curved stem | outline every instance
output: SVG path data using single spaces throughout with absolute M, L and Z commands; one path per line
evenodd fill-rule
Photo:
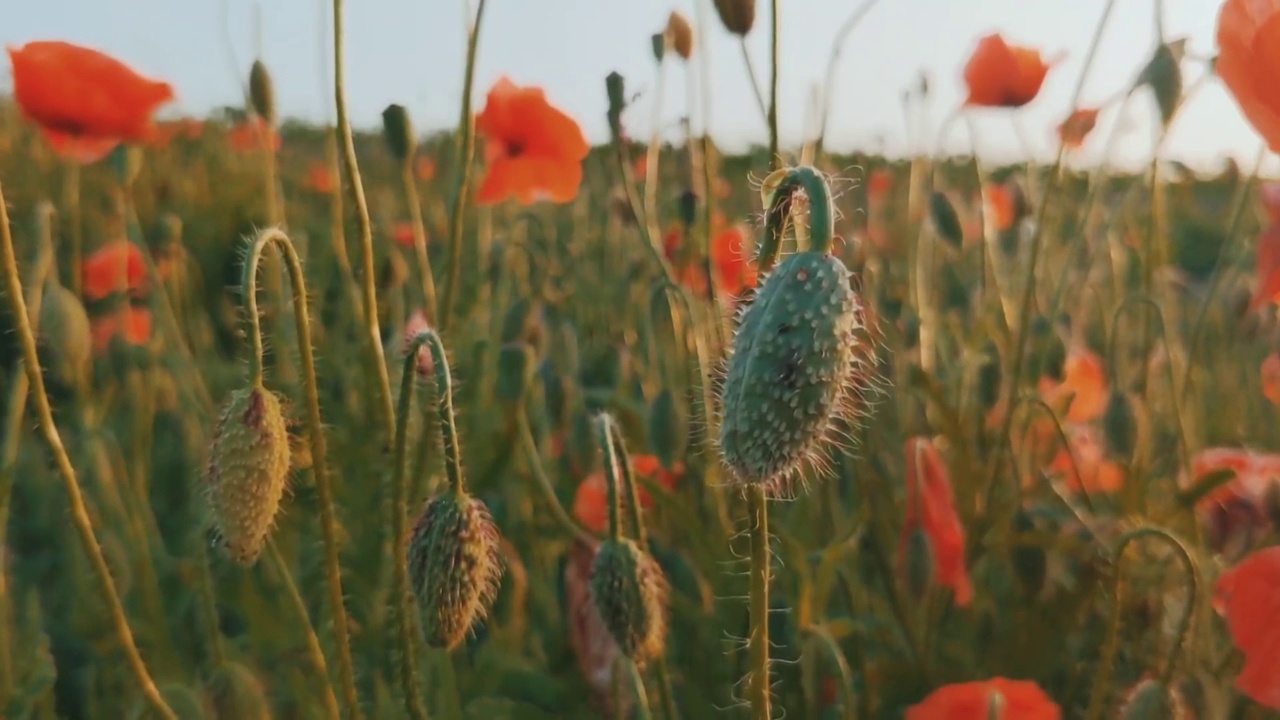
M 460 146 L 458 155 L 459 179 L 450 220 L 449 252 L 446 279 L 437 321 L 442 331 L 447 331 L 452 313 L 452 306 L 461 274 L 461 260 L 466 206 L 469 197 L 475 148 L 475 132 L 472 105 L 472 96 L 479 34 L 487 0 L 479 0 L 474 21 L 471 26 L 468 42 L 459 125 Z
M 530 426 L 527 410 L 522 408 L 517 419 L 520 440 L 530 471 L 534 476 L 540 490 L 552 512 L 552 514 L 568 534 L 590 546 L 595 543 L 595 537 L 574 520 L 561 503 L 542 464 L 542 459 Z
M 441 429 L 445 468 L 450 490 L 459 496 L 465 491 L 461 460 L 461 455 L 453 403 L 453 390 L 447 355 L 441 338 L 435 330 L 427 330 L 415 337 L 414 343 L 416 347 L 426 346 L 430 351 L 436 390 L 437 412 Z M 416 358 L 416 350 L 409 358 Z
M 825 626 L 820 624 L 809 626 L 808 631 L 819 641 L 830 656 L 838 671 L 840 678 L 840 690 L 844 698 L 844 710 L 843 715 L 846 719 L 853 717 L 857 699 L 853 688 L 852 671 L 845 656 L 838 643 Z
M 427 715 L 422 703 L 422 694 L 417 686 L 418 673 L 414 640 L 410 627 L 407 606 L 410 590 L 406 545 L 404 541 L 407 523 L 407 454 L 409 415 L 412 410 L 419 349 L 429 342 L 430 334 L 422 333 L 415 336 L 407 346 L 402 369 L 391 480 L 393 565 L 394 569 L 393 606 L 400 649 L 400 669 L 402 690 L 410 717 L 416 720 L 426 720 Z
M 1166 325 L 1160 305 L 1148 296 L 1134 296 L 1126 299 L 1115 311 L 1112 318 L 1111 338 L 1109 342 L 1111 367 L 1110 372 L 1113 379 L 1117 378 L 1114 357 L 1118 323 L 1122 313 L 1134 303 L 1146 305 L 1153 314 L 1162 346 L 1170 361 L 1166 366 L 1170 388 L 1170 399 L 1171 407 L 1177 427 L 1182 466 L 1191 469 L 1191 452 L 1183 422 L 1180 407 L 1181 402 L 1178 393 L 1172 365 L 1172 355 L 1168 341 Z M 1148 349 L 1144 348 L 1144 357 L 1149 357 Z
M 258 319 L 256 309 L 256 272 L 266 245 L 274 245 L 284 259 L 289 273 L 292 290 L 296 330 L 303 371 L 303 385 L 312 456 L 312 472 L 317 492 L 329 597 L 333 615 L 334 637 L 347 714 L 353 717 L 360 716 L 359 700 L 355 684 L 338 553 L 337 524 L 327 464 L 327 447 L 321 417 L 305 280 L 300 261 L 287 235 L 279 229 L 270 228 L 260 231 L 252 243 L 245 265 L 243 292 L 250 320 L 256 357 L 250 359 L 252 371 L 256 370 L 255 380 L 261 382 L 261 339 L 258 335 Z
M 784 231 L 791 220 L 795 193 L 803 191 L 809 200 L 809 224 L 807 232 L 809 240 L 808 251 L 823 253 L 830 252 L 834 236 L 834 209 L 828 184 L 822 173 L 814 167 L 802 166 L 784 171 L 777 171 L 765 180 L 764 199 L 766 208 L 765 233 L 759 254 L 758 265 L 761 273 L 771 269 L 776 262 L 780 253 Z
M 332 688 L 326 661 L 305 603 L 294 581 L 288 566 L 281 555 L 274 540 L 268 540 L 267 552 L 284 586 L 289 599 L 303 626 L 307 652 L 315 672 L 323 681 L 323 699 L 327 717 L 331 720 L 340 718 L 338 703 Z
M 634 662 L 624 659 L 618 661 L 625 663 L 633 689 L 636 703 L 635 708 L 635 720 L 651 720 L 652 716 L 642 675 Z
M 607 485 L 607 492 L 610 540 L 617 542 L 623 539 L 621 509 L 621 472 L 610 426 L 612 421 L 606 413 L 602 413 L 595 418 L 597 441 L 602 452 Z
M 659 163 L 661 144 L 661 123 L 665 86 L 667 63 L 661 57 L 657 63 L 655 84 L 653 94 L 652 123 L 649 145 L 646 149 L 644 188 L 644 220 L 658 224 L 657 201 L 657 193 L 659 182 Z
M 749 602 L 750 632 L 748 643 L 749 661 L 748 696 L 753 720 L 767 720 L 771 717 L 769 637 L 769 586 L 771 570 L 767 505 L 764 486 L 759 484 L 750 484 L 746 489 L 751 525 L 749 529 L 750 539 L 750 579 Z
M 423 296 L 424 310 L 429 318 L 437 319 L 437 305 L 436 290 L 428 253 L 425 227 L 411 159 L 406 159 L 402 168 L 402 180 L 406 202 L 409 206 L 411 223 L 414 241 L 414 251 L 419 271 Z
M 745 36 L 739 36 L 740 46 L 745 67 L 747 71 L 749 82 L 759 110 L 767 124 L 770 120 L 769 107 L 765 100 L 761 90 L 757 74 L 747 45 Z
M 5 277 L 5 290 L 30 388 L 30 401 L 35 408 L 41 435 L 57 467 L 69 500 L 71 520 L 98 584 L 99 599 L 105 602 L 112 626 L 123 651 L 130 671 L 152 709 L 165 720 L 178 720 L 176 716 L 160 694 L 137 648 L 122 605 L 98 541 L 73 467 L 55 424 L 45 385 L 17 265 L 6 205 L 0 193 L 0 259 Z
M 1032 395 L 1023 395 L 1018 403 L 1042 410 L 1052 421 L 1059 440 L 1068 454 L 1072 470 L 1079 481 L 1081 493 L 1085 500 L 1086 507 L 1091 514 L 1094 510 L 1094 506 L 1091 494 L 1081 473 L 1081 466 L 1077 458 L 1076 451 L 1057 414 L 1042 398 Z M 1085 527 L 1090 527 L 1090 523 L 1085 518 L 1064 495 L 1064 501 Z
M 1046 179 L 1045 190 L 1041 195 L 1039 209 L 1026 267 L 1014 344 L 1012 348 L 1013 357 L 1008 381 L 1011 392 L 1019 386 L 1026 359 L 1027 344 L 1035 298 L 1036 270 L 1043 243 L 1045 221 L 1050 200 L 1059 183 L 1061 171 L 1066 153 L 1066 146 L 1060 142 L 1057 157 Z M 1084 61 L 1083 67 L 1072 96 L 1070 107 L 1078 107 L 1083 88 L 1097 54 L 1105 27 L 1116 4 L 1116 0 L 1108 0 L 1096 29 Z M 994 453 L 989 483 L 994 483 L 1001 473 L 1005 453 Z M 1012 423 L 1012 413 L 1005 416 L 999 437 L 1007 437 Z
M 334 89 L 337 114 L 337 131 L 341 137 L 343 149 L 342 158 L 347 172 L 358 221 L 363 270 L 362 301 L 369 359 L 365 371 L 373 373 L 377 382 L 376 407 L 386 442 L 394 443 L 394 409 L 379 327 L 376 290 L 376 281 L 371 224 L 368 206 L 359 169 L 345 97 L 345 79 L 343 46 L 344 28 L 342 8 L 344 0 L 333 0 L 334 66 Z M 300 337 L 298 343 L 304 347 L 304 353 L 311 354 L 309 344 Z
M 627 497 L 629 519 L 633 528 L 636 542 L 642 547 L 647 548 L 647 540 L 637 486 L 634 476 L 634 472 L 624 439 L 616 423 L 606 415 L 608 430 L 612 439 L 621 482 Z
M 822 116 L 820 122 L 815 159 L 821 154 L 825 140 L 825 134 L 831 110 L 831 99 L 834 92 L 835 77 L 838 64 L 844 45 L 853 31 L 872 8 L 878 0 L 866 0 L 849 16 L 836 32 L 831 51 L 828 58 L 824 79 L 822 102 Z

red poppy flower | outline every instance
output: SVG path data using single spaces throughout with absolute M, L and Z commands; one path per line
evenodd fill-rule
M 1007 186 L 1001 183 L 987 183 L 983 191 L 983 197 L 985 212 L 989 214 L 992 224 L 998 231 L 1003 232 L 1013 229 L 1018 220 L 1015 199 Z
M 633 162 L 633 173 L 636 180 L 644 181 L 647 175 L 647 155 L 639 155 Z
M 1061 720 L 1061 708 L 1034 682 L 995 677 L 988 680 L 946 685 L 935 690 L 921 702 L 907 709 L 904 720 Z
M 1220 576 L 1215 586 L 1214 607 L 1225 619 L 1234 644 L 1244 655 L 1245 663 L 1234 684 L 1239 691 L 1261 705 L 1280 710 L 1280 684 L 1275 679 L 1280 676 L 1280 626 L 1274 622 L 1280 611 L 1280 546 L 1273 546 L 1254 553 Z
M 1258 239 L 1256 252 L 1255 269 L 1258 279 L 1258 284 L 1249 306 L 1249 310 L 1255 310 L 1268 303 L 1280 300 L 1280 225 L 1273 225 L 1262 232 Z
M 430 156 L 419 156 L 416 160 L 414 166 L 415 176 L 418 181 L 425 182 L 434 179 L 436 172 L 436 163 Z
M 82 263 L 82 293 L 86 302 L 95 302 L 122 291 L 135 296 L 145 295 L 147 281 L 145 260 L 139 247 L 127 241 L 120 240 L 105 245 L 84 259 Z
M 679 225 L 673 225 L 663 234 L 663 248 L 664 254 L 668 261 L 674 261 L 683 239 L 683 231 Z
M 337 186 L 337 179 L 327 163 L 315 161 L 309 167 L 305 182 L 305 186 L 313 192 L 323 195 L 333 194 Z
M 91 322 L 91 333 L 92 351 L 99 355 L 106 353 L 115 338 L 120 337 L 129 346 L 143 346 L 150 340 L 152 332 L 152 317 L 149 309 L 129 306 L 95 318 Z
M 402 247 L 413 248 L 415 244 L 415 240 L 413 226 L 408 222 L 401 221 L 396 223 L 393 227 L 392 232 L 392 238 L 395 243 Z
M 596 471 L 582 481 L 577 488 L 573 508 L 574 517 L 591 532 L 602 533 L 608 529 L 608 489 L 606 476 L 603 471 Z M 632 467 L 637 477 L 655 480 L 662 487 L 668 491 L 673 491 L 685 471 L 680 464 L 670 470 L 664 469 L 654 455 L 637 455 L 632 457 Z M 641 509 L 653 508 L 653 498 L 641 483 L 637 488 Z M 622 501 L 624 509 L 628 503 L 624 495 Z
M 1263 394 L 1269 401 L 1276 405 L 1280 405 L 1280 354 L 1272 351 L 1264 360 L 1260 368 L 1260 377 Z
M 41 133 L 55 154 L 68 161 L 83 165 L 93 164 L 107 157 L 121 142 L 116 138 L 100 138 L 77 136 L 41 128 Z
M 735 225 L 716 234 L 711 245 L 712 260 L 718 271 L 721 288 L 728 296 L 735 297 L 756 284 L 757 276 L 755 265 L 748 255 L 748 241 L 746 231 L 741 225 Z
M 1222 6 L 1218 17 L 1217 38 L 1219 49 L 1215 69 L 1247 119 L 1264 139 L 1273 152 L 1280 151 L 1280 89 L 1273 81 L 1280 72 L 1280 0 L 1228 0 Z
M 1050 66 L 1042 57 L 1038 50 L 1008 44 L 1000 34 L 991 34 L 981 39 L 964 69 L 964 79 L 968 88 L 967 105 L 971 106 L 1016 108 L 1026 105 L 1036 97 L 1040 90 Z
M 154 131 L 152 116 L 161 106 L 174 98 L 173 88 L 167 83 L 145 78 L 120 61 L 96 50 L 60 41 L 39 41 L 8 49 L 13 69 L 15 97 L 24 115 L 41 126 L 49 137 L 84 139 L 104 143 L 110 141 L 146 141 Z
M 1076 109 L 1058 128 L 1058 136 L 1064 147 L 1070 150 L 1082 147 L 1087 137 L 1096 126 L 1099 113 L 1099 109 Z
M 1059 382 L 1049 378 L 1040 378 L 1039 390 L 1043 399 L 1052 406 L 1058 406 L 1070 399 L 1065 418 L 1070 423 L 1086 423 L 1100 417 L 1105 410 L 1109 389 L 1103 362 L 1099 356 L 1086 348 L 1077 346 L 1070 349 L 1064 364 L 1064 379 Z
M 1061 475 L 1068 490 L 1075 491 L 1114 493 L 1123 488 L 1125 477 L 1123 468 L 1106 457 L 1103 443 L 1095 429 L 1088 425 L 1071 424 L 1064 429 L 1072 446 L 1070 450 L 1061 447 L 1046 469 L 1050 473 Z
M 246 154 L 259 151 L 265 148 L 267 144 L 267 137 L 270 137 L 272 152 L 278 152 L 282 144 L 282 139 L 279 131 L 271 127 L 265 119 L 259 117 L 255 117 L 232 128 L 228 134 L 228 142 L 236 153 Z
M 534 87 L 518 87 L 504 76 L 490 90 L 484 110 L 476 119 L 476 131 L 486 138 L 485 152 L 488 171 L 476 195 L 476 204 L 491 205 L 513 197 L 526 206 L 544 198 L 559 204 L 572 201 L 577 195 L 582 178 L 582 161 L 589 153 L 589 146 L 578 124 L 566 114 L 549 104 L 542 89 Z
M 870 173 L 867 183 L 867 193 L 869 202 L 874 203 L 879 203 L 884 201 L 892 190 L 894 183 L 894 177 L 892 171 L 887 168 L 877 168 Z
M 948 470 L 932 441 L 924 437 L 912 437 L 906 443 L 906 517 L 900 541 L 899 554 L 900 562 L 905 560 L 912 533 L 918 529 L 923 531 L 929 542 L 934 565 L 935 578 L 942 585 L 953 589 L 956 605 L 965 606 L 972 602 L 974 592 L 965 562 L 965 530 L 955 510 L 955 502 Z

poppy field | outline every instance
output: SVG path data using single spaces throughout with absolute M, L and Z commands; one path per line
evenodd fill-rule
M 13 90 L 0 111 L 0 718 L 587 720 L 771 720 L 1229 720 L 1280 717 L 1280 185 L 1260 173 L 1280 143 L 1280 0 L 1217 0 L 1216 49 L 1206 58 L 1164 33 L 1143 66 L 1127 69 L 1112 101 L 1089 106 L 1075 77 L 1071 107 L 1051 129 L 1057 159 L 1001 166 L 971 154 L 838 152 L 825 147 L 826 108 L 815 111 L 812 139 L 788 148 L 778 138 L 780 0 L 701 0 L 633 41 L 651 45 L 656 81 L 599 71 L 611 141 L 593 145 L 552 93 L 514 73 L 482 88 L 474 78 L 487 18 L 503 3 L 473 3 L 457 127 L 426 134 L 399 103 L 385 107 L 380 127 L 352 128 L 346 103 L 344 23 L 361 8 L 332 0 L 333 124 L 282 119 L 272 69 L 260 59 L 243 70 L 244 101 L 201 118 L 170 113 L 179 87 L 100 50 L 49 38 L 8 47 Z M 699 73 L 709 33 L 770 38 L 768 63 L 739 57 L 768 145 L 730 154 L 686 120 L 678 141 L 634 105 L 638 86 L 662 100 L 664 73 Z M 903 96 L 906 108 L 926 106 L 934 82 L 963 84 L 963 104 L 945 113 L 944 130 L 974 113 L 1018 115 L 1062 69 L 1052 56 L 995 31 L 975 39 L 953 78 L 923 79 Z M 1221 84 L 1257 135 L 1258 162 L 1205 174 L 1161 157 L 1165 139 L 1200 86 Z M 1097 138 L 1100 115 L 1146 102 L 1160 127 L 1145 173 L 1069 162 Z M 838 9 L 832 66 L 847 38 L 874 29 L 877 0 Z M 1117 0 L 1107 1 L 1081 72 L 1088 75 Z

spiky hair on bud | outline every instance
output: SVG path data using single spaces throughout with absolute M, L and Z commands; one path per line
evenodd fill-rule
M 785 494 L 811 470 L 826 470 L 828 452 L 848 439 L 846 426 L 864 416 L 883 389 L 876 365 L 875 344 L 861 295 L 855 290 L 852 274 L 838 258 L 823 252 L 797 252 L 786 257 L 762 280 L 755 298 L 741 309 L 721 388 L 720 452 L 732 484 L 764 484 L 773 495 Z
M 414 526 L 408 541 L 407 559 L 412 593 L 416 599 L 421 619 L 420 627 L 429 646 L 451 650 L 456 648 L 485 616 L 496 597 L 502 573 L 498 530 L 484 502 L 462 492 L 448 492 L 429 500 Z
M 253 565 L 263 549 L 278 512 L 287 484 L 291 458 L 287 424 L 279 397 L 258 383 L 233 392 L 224 406 L 214 431 L 204 475 L 204 493 L 215 539 L 237 563 Z
M 621 652 L 639 666 L 662 655 L 666 647 L 669 585 L 661 568 L 655 559 L 629 538 L 605 540 L 599 547 L 592 565 L 591 596 L 597 610 Z

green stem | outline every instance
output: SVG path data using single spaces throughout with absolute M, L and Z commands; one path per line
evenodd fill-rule
M 824 145 L 827 126 L 831 110 L 831 100 L 834 94 L 836 72 L 841 54 L 847 39 L 878 0 L 865 0 L 837 30 L 829 56 L 824 77 L 822 101 L 822 115 L 819 128 L 818 139 L 814 156 L 815 160 L 821 156 Z
M 748 696 L 753 720 L 767 720 L 771 717 L 769 637 L 769 587 L 771 568 L 767 505 L 764 487 L 759 484 L 750 484 L 746 489 L 751 524 L 750 531 L 750 583 L 749 600 L 750 634 L 748 641 L 749 663 Z
M 342 8 L 344 0 L 333 0 L 334 64 L 335 83 L 334 88 L 338 127 L 343 146 L 343 160 L 348 175 L 359 226 L 363 271 L 363 306 L 366 336 L 369 359 L 365 371 L 373 373 L 377 382 L 376 408 L 386 442 L 394 443 L 394 409 L 379 327 L 376 288 L 376 277 L 371 224 L 368 206 L 359 169 L 345 97 L 345 81 L 343 44 L 344 28 Z M 310 345 L 299 338 L 299 345 L 306 345 L 304 352 L 310 354 Z
M 649 144 L 646 148 L 644 190 L 644 221 L 658 227 L 657 196 L 659 181 L 659 160 L 661 145 L 661 122 L 667 64 L 663 58 L 657 61 L 655 86 L 653 93 L 652 124 Z
M 844 696 L 843 709 L 843 717 L 847 720 L 854 718 L 857 698 L 853 688 L 852 671 L 845 656 L 836 640 L 824 625 L 818 624 L 809 627 L 808 631 L 818 640 L 831 658 L 837 669 L 840 676 L 840 692 Z
M 461 455 L 453 403 L 453 387 L 446 352 L 439 334 L 433 330 L 427 330 L 418 336 L 430 351 L 436 388 L 437 413 L 441 429 L 446 473 L 451 491 L 460 497 L 465 489 L 461 461 Z
M 617 425 L 608 415 L 603 416 L 607 423 L 617 461 L 617 467 L 623 490 L 626 494 L 628 506 L 628 516 L 633 529 L 636 542 L 643 548 L 647 548 L 647 538 L 642 516 L 642 512 L 638 490 L 635 480 L 633 467 L 624 440 Z
M 609 539 L 616 542 L 623 539 L 621 509 L 621 472 L 613 435 L 610 428 L 611 420 L 607 413 L 602 413 L 595 418 L 597 441 L 602 452 L 607 485 L 609 528 Z
M 259 232 L 253 241 L 245 264 L 243 290 L 254 353 L 250 359 L 251 377 L 255 382 L 261 382 L 262 374 L 261 342 L 256 296 L 256 274 L 263 252 L 268 245 L 274 245 L 283 257 L 289 273 L 292 290 L 296 330 L 303 371 L 303 384 L 312 455 L 312 472 L 317 492 L 329 597 L 332 608 L 335 640 L 347 714 L 352 717 L 360 717 L 359 699 L 355 684 L 338 552 L 338 531 L 333 494 L 327 467 L 327 447 L 320 410 L 305 279 L 299 258 L 287 235 L 279 229 L 269 228 Z
M 428 253 L 425 227 L 411 159 L 406 158 L 402 168 L 402 179 L 406 201 L 409 207 L 414 243 L 414 250 L 420 276 L 423 296 L 424 310 L 429 318 L 437 318 L 437 305 L 436 290 Z
M 195 561 L 198 566 L 196 570 L 202 621 L 209 648 L 209 663 L 211 671 L 224 666 L 227 661 L 225 642 L 220 629 L 216 597 L 209 560 L 202 533 L 196 540 L 196 554 Z
M 459 125 L 460 146 L 457 159 L 460 174 L 450 220 L 449 248 L 447 273 L 437 322 L 442 332 L 448 329 L 452 312 L 454 299 L 457 294 L 461 275 L 461 262 L 466 208 L 471 189 L 472 167 L 475 151 L 475 131 L 472 104 L 472 98 L 479 34 L 487 0 L 479 0 L 474 20 L 469 33 Z
M 767 124 L 770 118 L 769 107 L 765 100 L 761 90 L 757 74 L 747 45 L 745 36 L 740 36 L 740 46 L 749 81 L 759 110 Z
M 770 95 L 767 116 L 767 120 L 769 135 L 769 154 L 770 170 L 778 170 L 782 165 L 779 143 L 778 98 L 780 71 L 780 33 L 779 28 L 780 0 L 772 0 L 771 5 L 772 20 L 771 24 L 770 49 L 771 72 L 770 77 Z
M 338 720 L 340 716 L 338 703 L 329 678 L 327 663 L 304 601 L 293 579 L 288 566 L 278 549 L 274 540 L 269 540 L 267 544 L 268 554 L 284 586 L 289 599 L 303 626 L 307 653 L 315 672 L 323 681 L 323 700 L 328 720 Z
M 152 709 L 165 720 L 178 720 L 176 716 L 160 694 L 139 652 L 110 572 L 100 547 L 73 467 L 55 424 L 45 385 L 17 265 L 6 204 L 0 194 L 0 259 L 5 277 L 5 290 L 30 388 L 30 399 L 36 411 L 42 437 L 58 469 L 69 501 L 71 519 L 98 585 L 99 599 L 107 605 L 107 612 L 131 673 Z
M 416 648 L 409 624 L 408 600 L 410 592 L 406 543 L 402 540 L 406 537 L 407 515 L 407 455 L 409 415 L 412 410 L 419 349 L 428 344 L 433 336 L 429 333 L 421 333 L 413 337 L 406 350 L 402 373 L 396 423 L 396 435 L 390 493 L 392 504 L 393 565 L 394 569 L 393 606 L 400 649 L 400 669 L 402 690 L 410 717 L 414 720 L 426 720 L 427 715 L 422 703 L 422 694 L 417 686 Z
M 619 660 L 626 665 L 629 677 L 632 685 L 636 703 L 634 714 L 635 720 L 651 720 L 652 716 L 642 676 L 634 662 L 624 659 Z
M 517 430 L 527 463 L 553 515 L 568 535 L 592 546 L 595 542 L 595 537 L 574 520 L 561 503 L 544 468 L 539 450 L 531 429 L 527 410 L 522 408 L 519 413 Z
M 1046 180 L 1045 189 L 1041 196 L 1039 209 L 1026 267 L 1015 339 L 1012 349 L 1013 357 L 1008 380 L 1011 396 L 1021 382 L 1021 376 L 1025 363 L 1028 337 L 1035 297 L 1036 271 L 1043 243 L 1045 222 L 1050 199 L 1058 185 L 1066 151 L 1066 146 L 1060 142 L 1057 156 Z M 1083 68 L 1074 90 L 1070 107 L 1078 107 L 1084 84 L 1093 65 L 1108 20 L 1116 4 L 1116 0 L 1108 0 L 1085 57 Z M 994 484 L 1002 469 L 1005 453 L 999 452 L 994 455 L 989 483 Z M 999 437 L 1007 437 L 1012 424 L 1012 412 L 1004 417 Z
M 783 235 L 787 226 L 791 222 L 794 196 L 801 191 L 809 198 L 809 252 L 830 253 L 834 237 L 834 208 L 828 183 L 820 171 L 809 165 L 789 169 L 769 198 L 765 221 L 765 232 L 759 255 L 759 266 L 761 273 L 771 269 L 776 262 L 782 246 Z

